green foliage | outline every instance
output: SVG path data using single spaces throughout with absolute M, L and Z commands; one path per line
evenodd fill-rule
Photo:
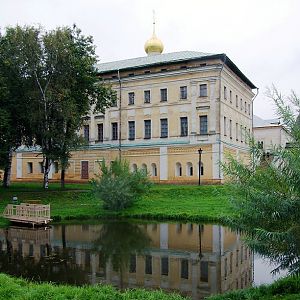
M 182 300 L 187 299 L 175 294 L 167 294 L 161 291 L 148 291 L 140 289 L 135 290 L 131 289 L 132 290 L 119 291 L 111 286 L 106 285 L 102 285 L 78 287 L 63 285 L 56 286 L 58 285 L 43 283 L 34 283 L 21 279 L 14 278 L 0 273 L 0 299 L 12 300 L 21 300 L 25 299 L 30 300 L 41 300 L 58 299 L 63 300 L 67 299 L 88 300 L 96 299 L 99 300 L 151 300 Z
M 32 142 L 39 146 L 45 159 L 44 167 L 45 181 L 49 172 L 51 160 L 59 160 L 63 170 L 67 167 L 71 150 L 82 144 L 77 134 L 83 122 L 83 117 L 88 114 L 91 108 L 98 112 L 102 112 L 116 100 L 116 92 L 99 80 L 96 67 L 97 59 L 92 37 L 83 35 L 75 25 L 71 27 L 60 27 L 50 31 L 45 31 L 40 27 L 26 26 L 7 27 L 4 36 L 0 36 L 0 107 L 5 109 L 5 114 L 0 112 L 0 123 L 9 125 L 4 128 L 6 133 L 5 140 L 0 127 L 0 149 L 5 149 L 7 157 L 10 149 L 15 149 L 23 143 L 28 144 Z M 1 146 L 5 141 L 5 147 Z
M 280 299 L 284 300 L 285 299 L 300 299 L 300 277 L 285 277 L 287 278 L 280 279 L 268 286 L 266 285 L 262 285 L 258 287 L 245 289 L 226 293 L 222 295 L 218 295 L 209 297 L 206 299 L 213 300 L 254 300 L 259 299 L 263 300 Z
M 137 170 L 131 173 L 129 166 L 127 162 L 123 160 L 116 160 L 107 167 L 105 161 L 102 161 L 101 166 L 101 174 L 97 180 L 93 180 L 92 183 L 96 195 L 100 197 L 103 201 L 103 205 L 104 209 L 115 211 L 122 210 L 133 205 L 133 204 L 143 193 L 147 192 L 150 186 L 150 182 L 148 178 L 146 173 L 141 170 Z
M 250 163 L 246 164 L 230 156 L 228 165 L 223 165 L 224 172 L 231 177 L 235 197 L 231 200 L 232 207 L 237 213 L 235 218 L 231 221 L 234 226 L 248 233 L 247 241 L 252 248 L 278 265 L 274 272 L 287 268 L 291 274 L 300 274 L 300 159 L 300 125 L 296 113 L 300 112 L 300 99 L 293 93 L 286 99 L 274 88 L 268 91 L 268 95 L 274 100 L 279 115 L 282 119 L 285 129 L 290 135 L 292 139 L 291 147 L 287 148 L 275 145 L 269 159 L 265 156 L 262 149 L 252 140 L 250 144 L 251 149 L 249 158 Z

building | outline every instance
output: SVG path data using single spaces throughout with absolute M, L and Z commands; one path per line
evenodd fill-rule
M 81 133 L 89 142 L 89 147 L 78 151 L 74 151 L 66 175 L 66 181 L 84 181 L 94 177 L 94 173 L 99 173 L 99 161 L 104 160 L 109 163 L 119 157 L 126 159 L 133 170 L 140 168 L 147 170 L 153 181 L 164 183 L 197 183 L 200 174 L 202 183 L 220 183 L 224 180 L 220 164 L 224 159 L 224 153 L 229 152 L 240 157 L 247 155 L 248 149 L 246 135 L 252 132 L 252 119 L 254 92 L 255 86 L 225 54 L 213 54 L 191 51 L 185 51 L 162 54 L 163 44 L 154 34 L 144 45 L 148 56 L 99 64 L 99 78 L 109 84 L 118 92 L 118 102 L 103 114 L 91 114 L 86 117 Z M 41 179 L 43 170 L 42 159 L 36 150 L 24 149 L 17 151 L 13 161 L 12 178 L 16 180 Z M 49 179 L 59 179 L 58 164 L 53 162 Z M 198 149 L 202 149 L 201 164 Z
M 286 148 L 285 147 L 289 146 L 291 141 L 291 137 L 279 119 L 274 119 L 264 120 L 254 115 L 253 122 L 253 134 L 254 138 L 259 144 L 262 149 L 267 153 L 272 153 L 273 146 Z

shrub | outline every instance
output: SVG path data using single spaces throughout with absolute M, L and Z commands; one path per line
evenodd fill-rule
M 127 161 L 121 160 L 116 160 L 107 167 L 104 160 L 100 165 L 102 175 L 98 175 L 96 180 L 92 180 L 92 184 L 94 189 L 95 194 L 103 200 L 103 208 L 109 210 L 118 211 L 130 206 L 144 193 L 150 188 L 150 182 L 146 173 L 142 170 L 138 170 L 131 172 Z

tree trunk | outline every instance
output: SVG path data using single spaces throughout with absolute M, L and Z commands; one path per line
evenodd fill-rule
M 61 187 L 62 189 L 65 188 L 65 170 L 66 169 L 62 168 L 61 173 Z
M 49 183 L 49 173 L 51 164 L 49 158 L 47 157 L 45 157 L 44 170 L 43 187 L 44 189 L 48 189 Z
M 7 164 L 4 170 L 3 187 L 8 188 L 10 186 L 11 180 L 11 172 L 12 156 L 13 152 L 12 149 L 10 149 L 7 158 Z

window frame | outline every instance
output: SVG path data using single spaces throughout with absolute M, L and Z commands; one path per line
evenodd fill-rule
M 207 84 L 200 84 L 199 87 L 199 97 L 208 97 L 208 88 Z M 204 89 L 202 88 L 203 86 L 204 88 Z

